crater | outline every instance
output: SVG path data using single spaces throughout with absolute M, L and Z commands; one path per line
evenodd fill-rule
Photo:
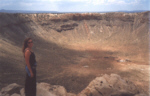
M 82 91 L 95 78 L 104 74 L 109 74 L 114 73 L 119 75 L 124 78 L 130 79 L 132 81 L 136 81 L 135 83 L 140 86 L 139 88 L 145 92 L 147 92 L 149 86 L 148 56 L 149 51 L 148 46 L 149 42 L 148 23 L 149 19 L 148 14 L 150 12 L 144 12 L 142 13 L 108 13 L 104 14 L 98 13 L 72 14 L 56 14 L 58 15 L 50 14 L 8 14 L 0 13 L 0 66 L 0 76 L 1 80 L 0 87 L 1 88 L 9 84 L 16 82 L 17 84 L 24 85 L 25 75 L 25 69 L 24 71 L 25 64 L 23 55 L 21 51 L 23 42 L 26 37 L 30 37 L 34 40 L 34 45 L 33 49 L 35 53 L 37 61 L 37 82 L 46 82 L 53 85 L 61 85 L 65 87 L 68 92 L 74 93 L 78 93 Z M 118 60 L 129 60 L 133 62 L 118 62 Z M 141 82 L 144 86 L 141 86 Z M 143 69 L 141 72 L 141 68 Z M 136 72 L 133 71 L 136 70 Z

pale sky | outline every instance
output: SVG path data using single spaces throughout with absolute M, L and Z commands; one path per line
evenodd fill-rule
M 124 10 L 128 11 L 137 10 L 150 10 L 150 0 L 0 0 L 0 9 L 13 10 L 21 10 L 38 11 L 50 11 L 67 12 L 92 12 L 109 11 L 117 11 Z

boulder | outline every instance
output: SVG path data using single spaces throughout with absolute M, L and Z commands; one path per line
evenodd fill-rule
M 25 91 L 23 87 L 20 91 L 21 96 L 25 96 Z
M 67 92 L 65 88 L 63 86 L 55 85 L 51 85 L 47 83 L 38 83 L 37 86 L 37 95 L 40 96 L 66 96 Z
M 37 96 L 75 96 L 75 95 L 71 93 L 67 93 L 66 89 L 62 86 L 56 85 L 51 85 L 47 83 L 37 83 Z M 14 83 L 12 84 L 11 84 L 3 88 L 2 89 L 0 92 L 0 96 L 25 96 L 24 89 L 24 88 L 19 85 L 15 83 Z
M 2 96 L 6 96 L 9 95 L 7 96 L 11 95 L 10 96 L 14 94 L 14 93 L 19 94 L 20 94 L 20 92 L 21 88 L 23 87 L 15 83 L 14 83 L 12 84 L 11 84 L 1 89 L 0 94 L 2 94 Z
M 135 85 L 131 82 L 127 80 L 122 79 L 119 75 L 115 74 L 110 74 L 112 75 L 103 75 L 102 77 L 98 77 L 96 78 L 92 81 L 90 83 L 81 93 L 76 96 L 133 96 L 139 93 L 139 91 Z
M 134 83 L 128 80 L 126 80 L 122 78 L 118 75 L 117 74 L 113 74 L 109 75 L 106 74 L 101 77 L 97 77 L 92 81 L 89 84 L 85 89 L 78 94 L 77 95 L 72 93 L 67 93 L 66 89 L 62 86 L 58 85 L 52 85 L 47 83 L 41 82 L 43 83 L 37 83 L 37 96 L 147 96 L 146 94 L 140 93 L 139 89 L 136 88 L 138 87 L 134 85 Z M 15 83 L 13 83 L 1 89 L 0 94 L 0 96 L 25 96 L 25 92 L 23 87 Z

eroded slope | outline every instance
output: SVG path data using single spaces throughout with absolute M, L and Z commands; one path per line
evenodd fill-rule
M 0 69 L 1 67 L 0 73 L 5 73 L 0 75 L 2 79 L 0 85 L 2 87 L 14 82 L 24 85 L 25 73 L 24 67 L 25 65 L 23 55 L 21 52 L 21 49 L 23 41 L 26 37 L 32 37 L 34 42 L 34 50 L 36 54 L 38 63 L 38 73 L 37 77 L 38 82 L 47 82 L 51 84 L 62 85 L 69 91 L 72 92 L 77 93 L 84 89 L 88 84 L 92 80 L 96 77 L 108 73 L 106 74 L 116 73 L 126 78 L 130 79 L 134 81 L 137 80 L 135 83 L 141 86 L 141 89 L 147 92 L 149 79 L 148 78 L 148 35 L 149 37 L 148 28 L 149 24 L 148 20 L 149 12 L 145 12 L 141 13 L 109 13 L 101 14 L 97 13 L 77 14 L 9 14 L 1 13 L 0 17 Z M 127 62 L 121 63 L 117 61 L 122 59 L 128 59 L 132 62 Z M 141 68 L 145 71 L 143 72 L 139 69 Z M 6 79 L 9 77 L 11 79 Z

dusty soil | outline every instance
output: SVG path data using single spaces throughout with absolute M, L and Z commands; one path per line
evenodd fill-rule
M 45 82 L 49 83 L 53 85 L 60 85 L 64 86 L 67 90 L 69 92 L 76 93 L 76 94 L 80 92 L 95 78 L 101 75 L 114 73 L 120 75 L 123 79 L 128 79 L 135 83 L 140 90 L 140 91 L 148 94 L 149 86 L 149 73 L 148 54 L 144 56 L 145 61 L 141 56 L 143 54 L 136 54 L 136 49 L 134 53 L 133 51 L 134 48 L 129 47 L 133 50 L 126 49 L 127 48 L 122 46 L 118 47 L 105 47 L 99 46 L 96 44 L 73 44 L 66 46 L 66 48 L 53 47 L 54 50 L 53 50 L 49 48 L 45 49 L 42 47 L 38 48 L 34 48 L 37 59 L 38 64 L 37 71 L 37 82 Z M 15 56 L 8 56 L 6 55 L 7 58 L 3 57 L 3 58 L 4 59 L 0 61 L 5 65 L 1 65 L 1 72 L 4 74 L 1 74 L 1 88 L 7 85 L 15 82 L 24 86 L 25 74 L 24 65 L 25 65 L 23 61 L 15 60 Z M 120 62 L 120 60 L 127 60 L 124 62 Z M 17 50 L 21 50 L 16 48 L 15 53 L 16 51 Z M 20 64 L 17 63 L 20 62 Z M 20 58 L 22 57 L 17 57 Z
M 148 94 L 149 86 L 149 69 L 148 58 L 144 58 L 145 62 L 142 57 L 141 59 L 141 54 L 137 53 L 139 54 L 134 53 L 138 50 L 133 51 L 134 48 L 131 48 L 131 46 L 129 47 L 133 50 L 125 49 L 127 48 L 122 46 L 118 47 L 104 47 L 98 46 L 95 44 L 72 44 L 66 47 L 75 51 L 77 52 L 73 53 L 64 49 L 61 50 L 60 54 L 66 54 L 61 61 L 61 63 L 58 59 L 59 63 L 60 64 L 53 65 L 53 63 L 51 63 L 42 69 L 41 70 L 41 65 L 38 71 L 42 70 L 43 73 L 38 72 L 38 78 L 39 82 L 47 82 L 51 84 L 56 84 L 64 86 L 67 90 L 68 92 L 77 93 L 81 92 L 89 83 L 91 81 L 95 78 L 99 76 L 101 76 L 105 74 L 110 74 L 112 73 L 119 74 L 122 78 L 130 80 L 135 83 L 140 90 L 141 92 L 146 93 Z M 124 62 L 120 62 L 120 60 L 128 60 Z M 145 57 L 149 57 L 147 55 L 145 53 Z M 57 52 L 59 52 L 58 49 Z M 128 56 L 125 55 L 128 54 Z
M 102 76 L 104 74 L 109 74 L 114 73 L 120 75 L 123 79 L 128 79 L 134 82 L 140 90 L 140 91 L 148 94 L 149 90 L 149 50 L 148 46 L 149 38 L 149 33 L 148 28 L 149 24 L 148 20 L 149 12 L 142 13 L 136 13 L 132 14 L 124 13 L 91 14 L 0 14 L 0 89 L 5 86 L 12 83 L 17 83 L 24 86 L 25 76 L 25 64 L 23 55 L 21 51 L 22 44 L 23 40 L 27 37 L 32 37 L 34 44 L 34 50 L 38 64 L 37 69 L 37 82 L 44 82 L 49 83 L 53 85 L 61 85 L 65 87 L 68 92 L 77 93 L 81 92 L 90 82 L 98 76 Z
M 70 64 L 69 66 L 65 66 L 63 67 L 66 72 L 67 73 L 72 74 L 76 74 L 76 76 L 82 77 L 86 77 L 86 80 L 90 82 L 93 78 L 104 75 L 105 74 L 109 74 L 113 73 L 118 74 L 125 79 L 128 79 L 135 83 L 135 85 L 137 85 L 141 91 L 141 92 L 148 93 L 149 87 L 149 66 L 148 61 L 142 62 L 141 61 L 143 60 L 137 60 L 138 56 L 140 57 L 141 54 L 134 56 L 129 53 L 133 53 L 129 51 L 131 50 L 126 51 L 126 53 L 122 50 L 128 50 L 124 48 L 113 48 L 109 47 L 105 48 L 97 47 L 93 45 L 88 44 L 84 45 L 84 44 L 80 46 L 78 45 L 73 45 L 73 48 L 77 50 L 85 50 L 86 54 L 84 57 L 77 57 L 81 59 L 79 59 L 78 64 Z M 131 55 L 127 56 L 121 55 L 123 54 L 127 54 L 127 53 Z M 118 61 L 121 60 L 127 60 L 129 61 L 122 62 Z M 78 79 L 74 79 L 74 83 L 78 81 Z M 80 78 L 79 81 L 84 82 L 84 80 Z M 119 52 L 120 50 L 121 49 L 123 53 Z M 73 81 L 72 84 L 74 85 Z M 82 85 L 82 83 L 79 84 Z

